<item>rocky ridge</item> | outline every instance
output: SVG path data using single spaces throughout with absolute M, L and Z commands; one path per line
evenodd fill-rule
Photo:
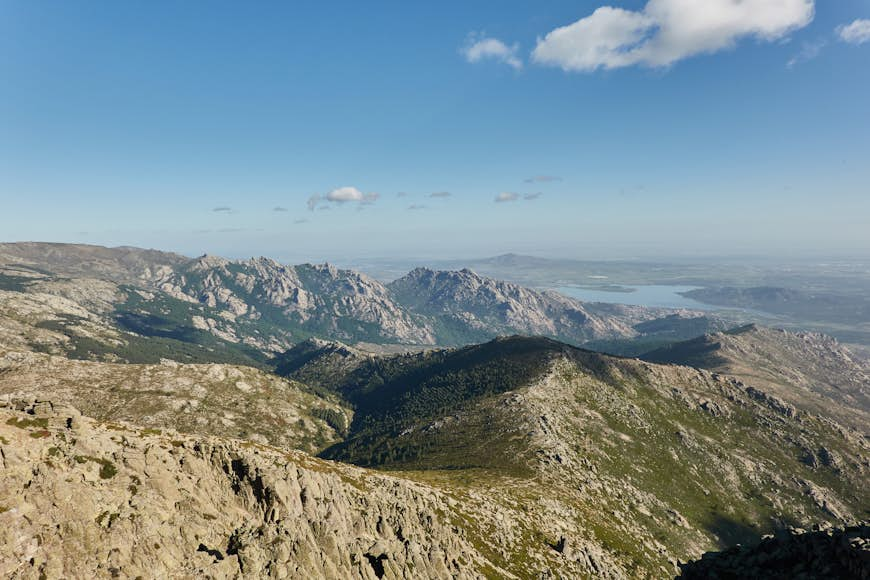
M 671 364 L 682 364 L 705 369 L 735 377 L 775 395 L 801 409 L 824 414 L 851 427 L 865 431 L 870 421 L 870 365 L 827 335 L 811 332 L 793 332 L 754 325 L 749 325 L 730 331 L 707 335 L 648 353 L 642 357 L 650 361 Z

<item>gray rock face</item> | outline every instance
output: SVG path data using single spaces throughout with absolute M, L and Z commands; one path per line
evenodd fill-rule
M 235 262 L 204 256 L 176 269 L 165 272 L 151 281 L 158 288 L 176 297 L 180 296 L 215 307 L 225 308 L 235 316 L 245 316 L 256 319 L 264 315 L 265 308 L 274 310 L 269 315 L 283 317 L 319 334 L 345 340 L 378 337 L 383 340 L 416 344 L 433 344 L 436 339 L 430 328 L 418 321 L 400 305 L 395 302 L 386 287 L 367 276 L 348 270 L 340 270 L 330 265 L 315 265 L 285 266 L 267 257 Z
M 422 314 L 446 318 L 458 327 L 465 325 L 472 330 L 483 330 L 500 334 L 520 333 L 524 334 L 556 336 L 576 342 L 598 338 L 629 337 L 638 334 L 625 322 L 613 317 L 596 316 L 587 311 L 581 303 L 554 292 L 540 292 L 509 283 L 482 277 L 467 269 L 459 271 L 434 271 L 424 268 L 418 268 L 388 286 L 405 305 Z
M 222 439 L 194 439 L 176 434 L 150 435 L 132 427 L 110 429 L 66 407 L 41 402 L 22 411 L 0 408 L 0 577 L 11 578 L 209 577 L 214 578 L 480 578 L 483 568 L 509 578 L 477 551 L 463 529 L 451 524 L 447 499 L 432 488 L 346 466 L 327 463 L 300 453 Z

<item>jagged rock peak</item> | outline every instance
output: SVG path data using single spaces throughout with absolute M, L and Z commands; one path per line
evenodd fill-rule
M 192 266 L 192 269 L 197 270 L 202 270 L 214 268 L 223 268 L 232 262 L 228 259 L 218 256 L 204 254 L 194 259 Z
M 278 269 L 284 268 L 285 266 L 279 262 L 271 258 L 263 256 L 257 257 L 252 257 L 244 262 L 244 263 L 255 266 L 263 266 Z

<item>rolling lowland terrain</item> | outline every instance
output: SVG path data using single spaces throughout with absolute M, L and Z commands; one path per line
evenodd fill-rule
M 870 262 L 864 256 L 847 259 L 790 258 L 784 261 L 754 257 L 710 258 L 701 261 L 690 258 L 652 261 L 635 258 L 600 260 L 553 259 L 515 254 L 506 254 L 485 259 L 428 261 L 423 263 L 439 269 L 470 268 L 483 275 L 537 288 L 575 287 L 580 289 L 605 291 L 612 297 L 602 301 L 619 303 L 634 294 L 635 287 L 648 285 L 670 287 L 676 291 L 675 295 L 694 301 L 698 306 L 715 309 L 716 315 L 733 321 L 735 326 L 752 322 L 764 325 L 823 332 L 864 351 L 870 348 Z M 407 266 L 407 261 L 373 260 L 359 265 L 367 271 L 389 279 L 397 277 Z M 633 350 L 627 354 L 641 354 L 641 350 Z
M 472 272 L 414 271 L 389 285 L 327 266 L 286 266 L 264 259 L 236 262 L 210 257 L 195 259 L 144 250 L 37 244 L 0 244 L 0 576 L 18 578 L 93 577 L 532 578 L 663 578 L 679 574 L 678 563 L 791 527 L 842 528 L 866 519 L 868 510 L 867 365 L 828 337 L 749 327 L 723 333 L 714 320 L 700 324 L 700 338 L 682 335 L 694 313 L 593 305 L 480 277 Z M 667 344 L 641 360 L 615 357 L 576 347 L 592 340 L 647 339 L 653 331 L 665 334 Z M 859 567 L 870 546 L 856 543 Z

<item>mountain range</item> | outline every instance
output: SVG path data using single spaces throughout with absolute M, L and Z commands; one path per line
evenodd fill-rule
M 840 532 L 803 537 L 795 528 L 843 529 L 849 543 L 831 570 L 853 570 L 870 550 L 857 525 L 868 515 L 868 364 L 827 336 L 748 326 L 726 331 L 689 313 L 590 305 L 478 276 L 473 272 L 417 269 L 387 286 L 363 275 L 325 265 L 285 266 L 271 260 L 194 259 L 142 250 L 22 244 L 0 246 L 0 573 L 3 577 L 426 578 L 658 578 L 716 570 L 744 569 L 760 561 L 753 551 L 727 549 L 742 545 L 829 545 Z M 650 339 L 658 332 L 668 340 L 637 359 L 582 349 L 591 340 Z M 787 544 L 761 540 L 765 534 L 791 534 Z M 726 550 L 722 555 L 684 564 L 712 550 Z M 681 340 L 674 327 L 702 334 Z
M 658 345 L 722 328 L 722 322 L 695 312 L 580 302 L 554 292 L 538 291 L 480 276 L 471 271 L 435 271 L 419 268 L 387 285 L 352 270 L 342 270 L 328 264 L 287 266 L 266 258 L 233 261 L 209 255 L 191 259 L 174 254 L 125 248 L 26 243 L 0 245 L 0 288 L 15 291 L 19 310 L 57 310 L 54 315 L 47 314 L 41 328 L 66 336 L 52 342 L 47 335 L 41 344 L 52 353 L 62 350 L 76 357 L 114 356 L 132 362 L 159 362 L 157 354 L 142 360 L 123 352 L 141 336 L 173 341 L 184 363 L 198 361 L 195 345 L 224 352 L 226 362 L 254 361 L 272 356 L 309 337 L 370 345 L 382 350 L 387 346 L 417 348 L 469 344 L 512 333 L 542 335 L 578 345 L 593 341 L 622 341 L 643 338 L 647 344 Z

